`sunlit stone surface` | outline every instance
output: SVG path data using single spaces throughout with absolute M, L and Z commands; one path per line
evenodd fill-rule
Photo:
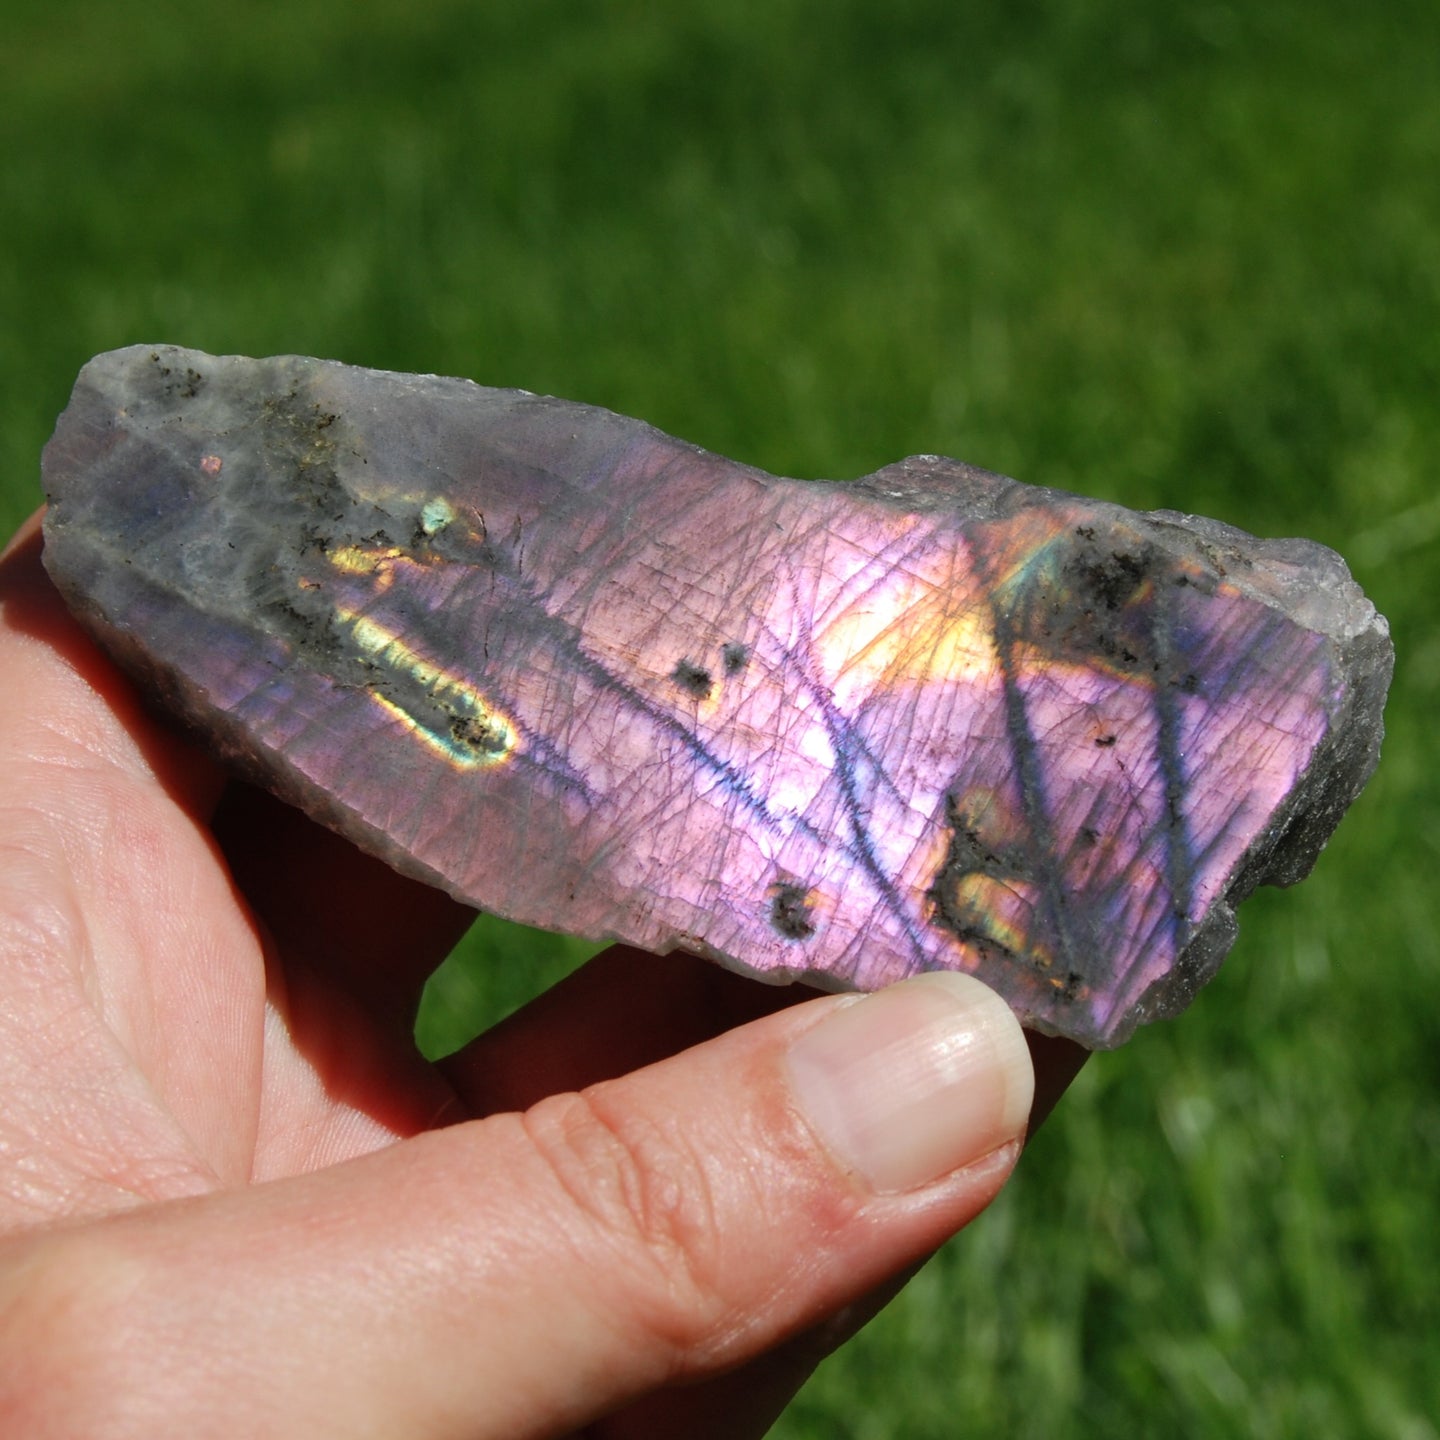
M 782 480 L 711 455 L 605 410 L 455 380 L 379 373 L 308 359 L 218 359 L 169 347 L 138 347 L 101 356 L 86 366 L 46 454 L 46 563 L 93 633 L 226 758 L 396 866 L 482 907 L 531 924 L 663 950 L 684 946 L 761 978 L 870 989 L 930 967 L 971 969 L 1001 991 L 1028 1024 L 1101 1048 L 1186 1005 L 1234 940 L 1233 905 L 1259 883 L 1300 879 L 1375 765 L 1391 654 L 1386 627 L 1333 553 L 1302 540 L 1261 541 L 1210 520 L 1124 509 L 1025 486 L 942 458 L 912 457 L 853 483 Z

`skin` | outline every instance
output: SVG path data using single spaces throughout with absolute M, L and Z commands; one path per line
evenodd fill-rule
M 74 625 L 39 566 L 38 516 L 17 535 L 0 563 L 0 1418 L 4 1434 L 47 1436 L 749 1436 L 763 1433 L 816 1363 L 868 1319 L 928 1255 L 994 1198 L 1018 1156 L 1022 1133 L 976 1132 L 932 1178 L 878 1187 L 808 1109 L 791 1060 L 808 1034 L 859 1000 L 762 987 L 700 962 L 615 948 L 442 1065 L 422 1060 L 411 1035 L 422 984 L 471 918 L 460 905 L 400 877 L 269 798 L 230 782 L 211 760 L 149 718 L 124 679 Z M 1084 1058 L 1073 1045 L 1035 1041 L 1034 1127 Z

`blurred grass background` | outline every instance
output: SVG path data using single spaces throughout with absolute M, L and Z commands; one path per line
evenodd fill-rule
M 1159 1026 L 1088 1067 L 999 1204 L 809 1385 L 776 1432 L 783 1437 L 1219 1435 L 1436 1437 L 1440 1403 L 1440 1002 L 1436 722 L 1440 661 L 1440 8 L 1398 0 L 1222 3 L 731 0 L 665 6 L 638 1 L 268 0 L 241 6 L 9 0 L 0 53 L 0 520 L 7 532 L 38 500 L 37 456 L 79 366 L 93 351 L 159 339 L 225 352 L 322 354 L 368 365 L 449 373 L 602 403 L 774 472 L 844 477 L 926 450 L 1130 504 L 1209 512 L 1263 534 L 1302 533 L 1339 547 L 1393 625 L 1399 660 L 1382 769 L 1303 889 L 1250 902 L 1230 965 L 1182 1023 Z M 425 1043 L 441 1049 L 551 981 L 585 951 L 485 921 L 431 992 Z

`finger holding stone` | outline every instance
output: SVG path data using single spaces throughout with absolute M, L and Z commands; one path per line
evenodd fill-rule
M 1022 1034 L 1008 1008 L 975 980 L 926 977 L 869 997 L 829 997 L 768 1017 L 643 1071 L 514 1113 L 438 1131 L 315 1175 L 123 1218 L 77 1238 L 56 1233 L 9 1302 L 7 1323 L 25 1353 L 0 1400 L 72 1434 L 115 1406 L 117 1380 L 134 1420 L 202 1433 L 222 1407 L 235 1433 L 521 1436 L 565 1433 L 660 1387 L 719 1375 L 800 1334 L 917 1261 L 993 1199 L 1013 1164 L 1030 1107 L 1033 1080 Z

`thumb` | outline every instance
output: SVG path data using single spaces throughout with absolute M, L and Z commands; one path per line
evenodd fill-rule
M 94 1421 L 116 1413 L 117 1389 L 134 1434 L 228 1432 L 255 1435 L 539 1436 L 566 1432 L 662 1386 L 726 1372 L 804 1330 L 927 1254 L 992 1200 L 1013 1165 L 1031 1102 L 1033 1080 L 1023 1033 L 1002 1000 L 967 976 L 927 975 L 868 997 L 830 996 L 777 1013 L 636 1073 L 512 1113 L 431 1133 L 314 1175 L 134 1213 L 45 1241 L 0 1326 L 29 1357 L 16 1371 L 31 1401 L 43 1394 L 53 1433 L 112 1433 Z

